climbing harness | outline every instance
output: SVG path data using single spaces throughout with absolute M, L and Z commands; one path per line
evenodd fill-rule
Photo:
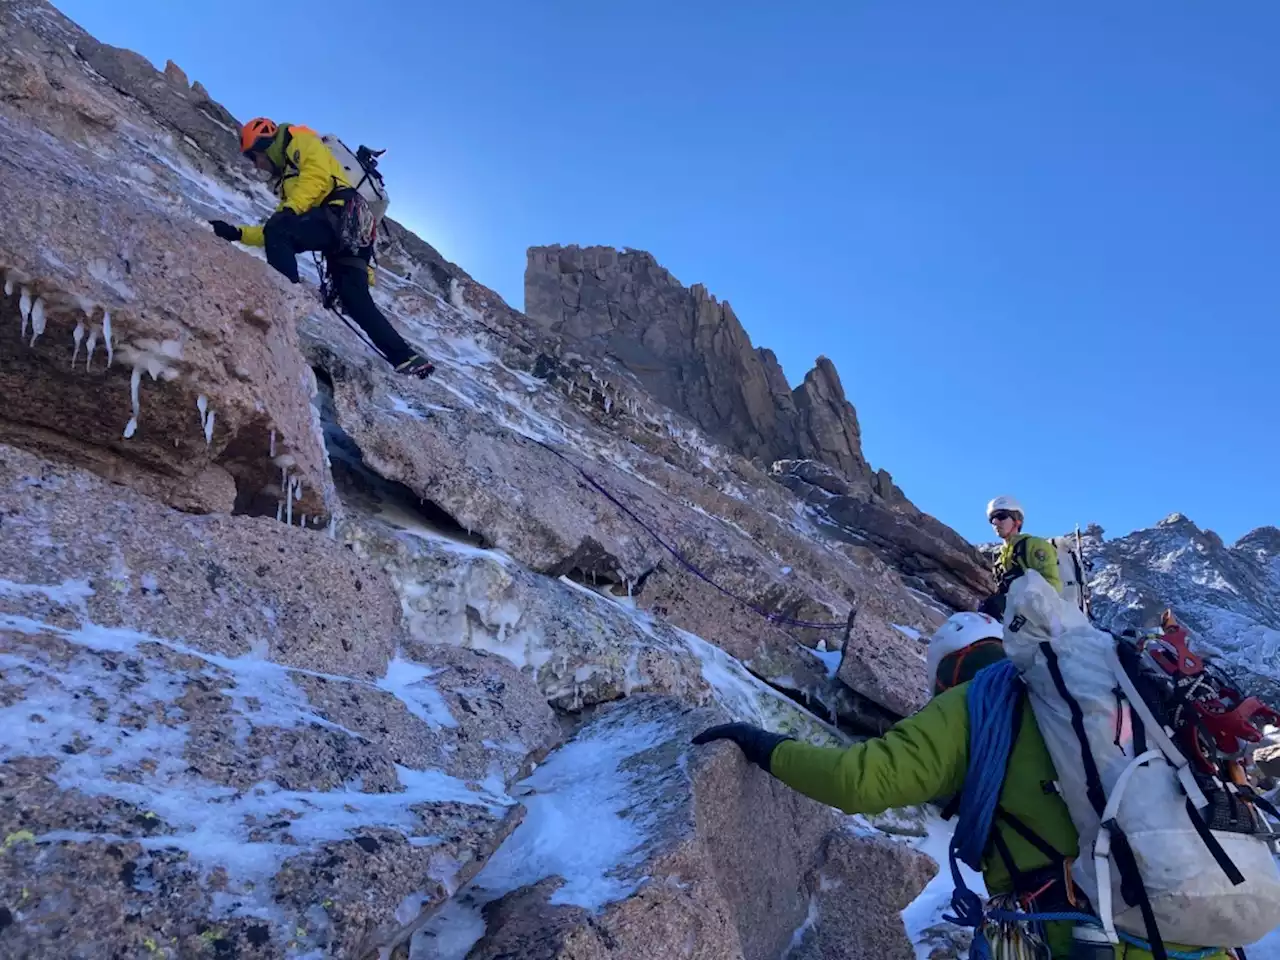
M 316 252 L 312 252 L 312 256 L 319 277 L 321 302 L 324 308 L 338 316 L 343 322 L 361 341 L 386 362 L 390 363 L 389 358 L 375 346 L 362 329 L 340 309 L 334 280 L 326 259 Z

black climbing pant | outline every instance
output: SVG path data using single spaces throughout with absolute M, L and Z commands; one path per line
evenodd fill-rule
M 301 215 L 271 218 L 264 229 L 264 245 L 268 263 L 294 283 L 300 282 L 296 254 L 312 250 L 328 255 L 335 291 L 347 315 L 365 331 L 371 341 L 395 367 L 412 356 L 413 352 L 373 302 L 369 289 L 366 264 L 340 260 L 337 251 L 339 237 L 336 222 L 341 208 L 321 206 Z

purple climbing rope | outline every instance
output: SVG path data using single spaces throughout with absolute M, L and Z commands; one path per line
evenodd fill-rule
M 587 483 L 644 530 L 686 570 L 725 596 L 744 606 L 762 618 L 781 625 L 818 630 L 847 630 L 851 624 L 852 614 L 849 621 L 837 623 L 824 623 L 792 618 L 772 613 L 758 606 L 748 599 L 734 593 L 718 583 L 689 560 L 677 549 L 668 542 L 629 507 L 598 482 L 581 467 L 549 444 L 530 436 L 529 439 L 548 451 L 574 469 Z

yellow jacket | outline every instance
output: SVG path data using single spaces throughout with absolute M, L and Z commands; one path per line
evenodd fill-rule
M 291 209 L 300 215 L 320 206 L 336 187 L 353 187 L 338 160 L 315 132 L 303 126 L 281 124 L 274 140 L 265 153 L 280 174 L 277 187 L 281 200 L 276 210 Z M 240 226 L 242 243 L 261 247 L 264 243 L 262 225 Z M 329 201 L 341 205 L 342 199 Z

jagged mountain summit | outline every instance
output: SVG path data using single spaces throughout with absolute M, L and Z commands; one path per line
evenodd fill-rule
M 1184 515 L 1175 513 L 1153 527 L 1106 540 L 1100 527 L 1090 526 L 1082 536 L 1086 557 L 1091 563 L 1090 582 L 1095 617 L 1112 630 L 1157 625 L 1161 611 L 1171 607 L 1179 620 L 1192 630 L 1198 646 L 1216 656 L 1253 689 L 1259 685 L 1274 702 L 1280 701 L 1280 529 L 1273 526 L 1258 527 L 1229 546 L 1213 531 L 1202 530 Z

